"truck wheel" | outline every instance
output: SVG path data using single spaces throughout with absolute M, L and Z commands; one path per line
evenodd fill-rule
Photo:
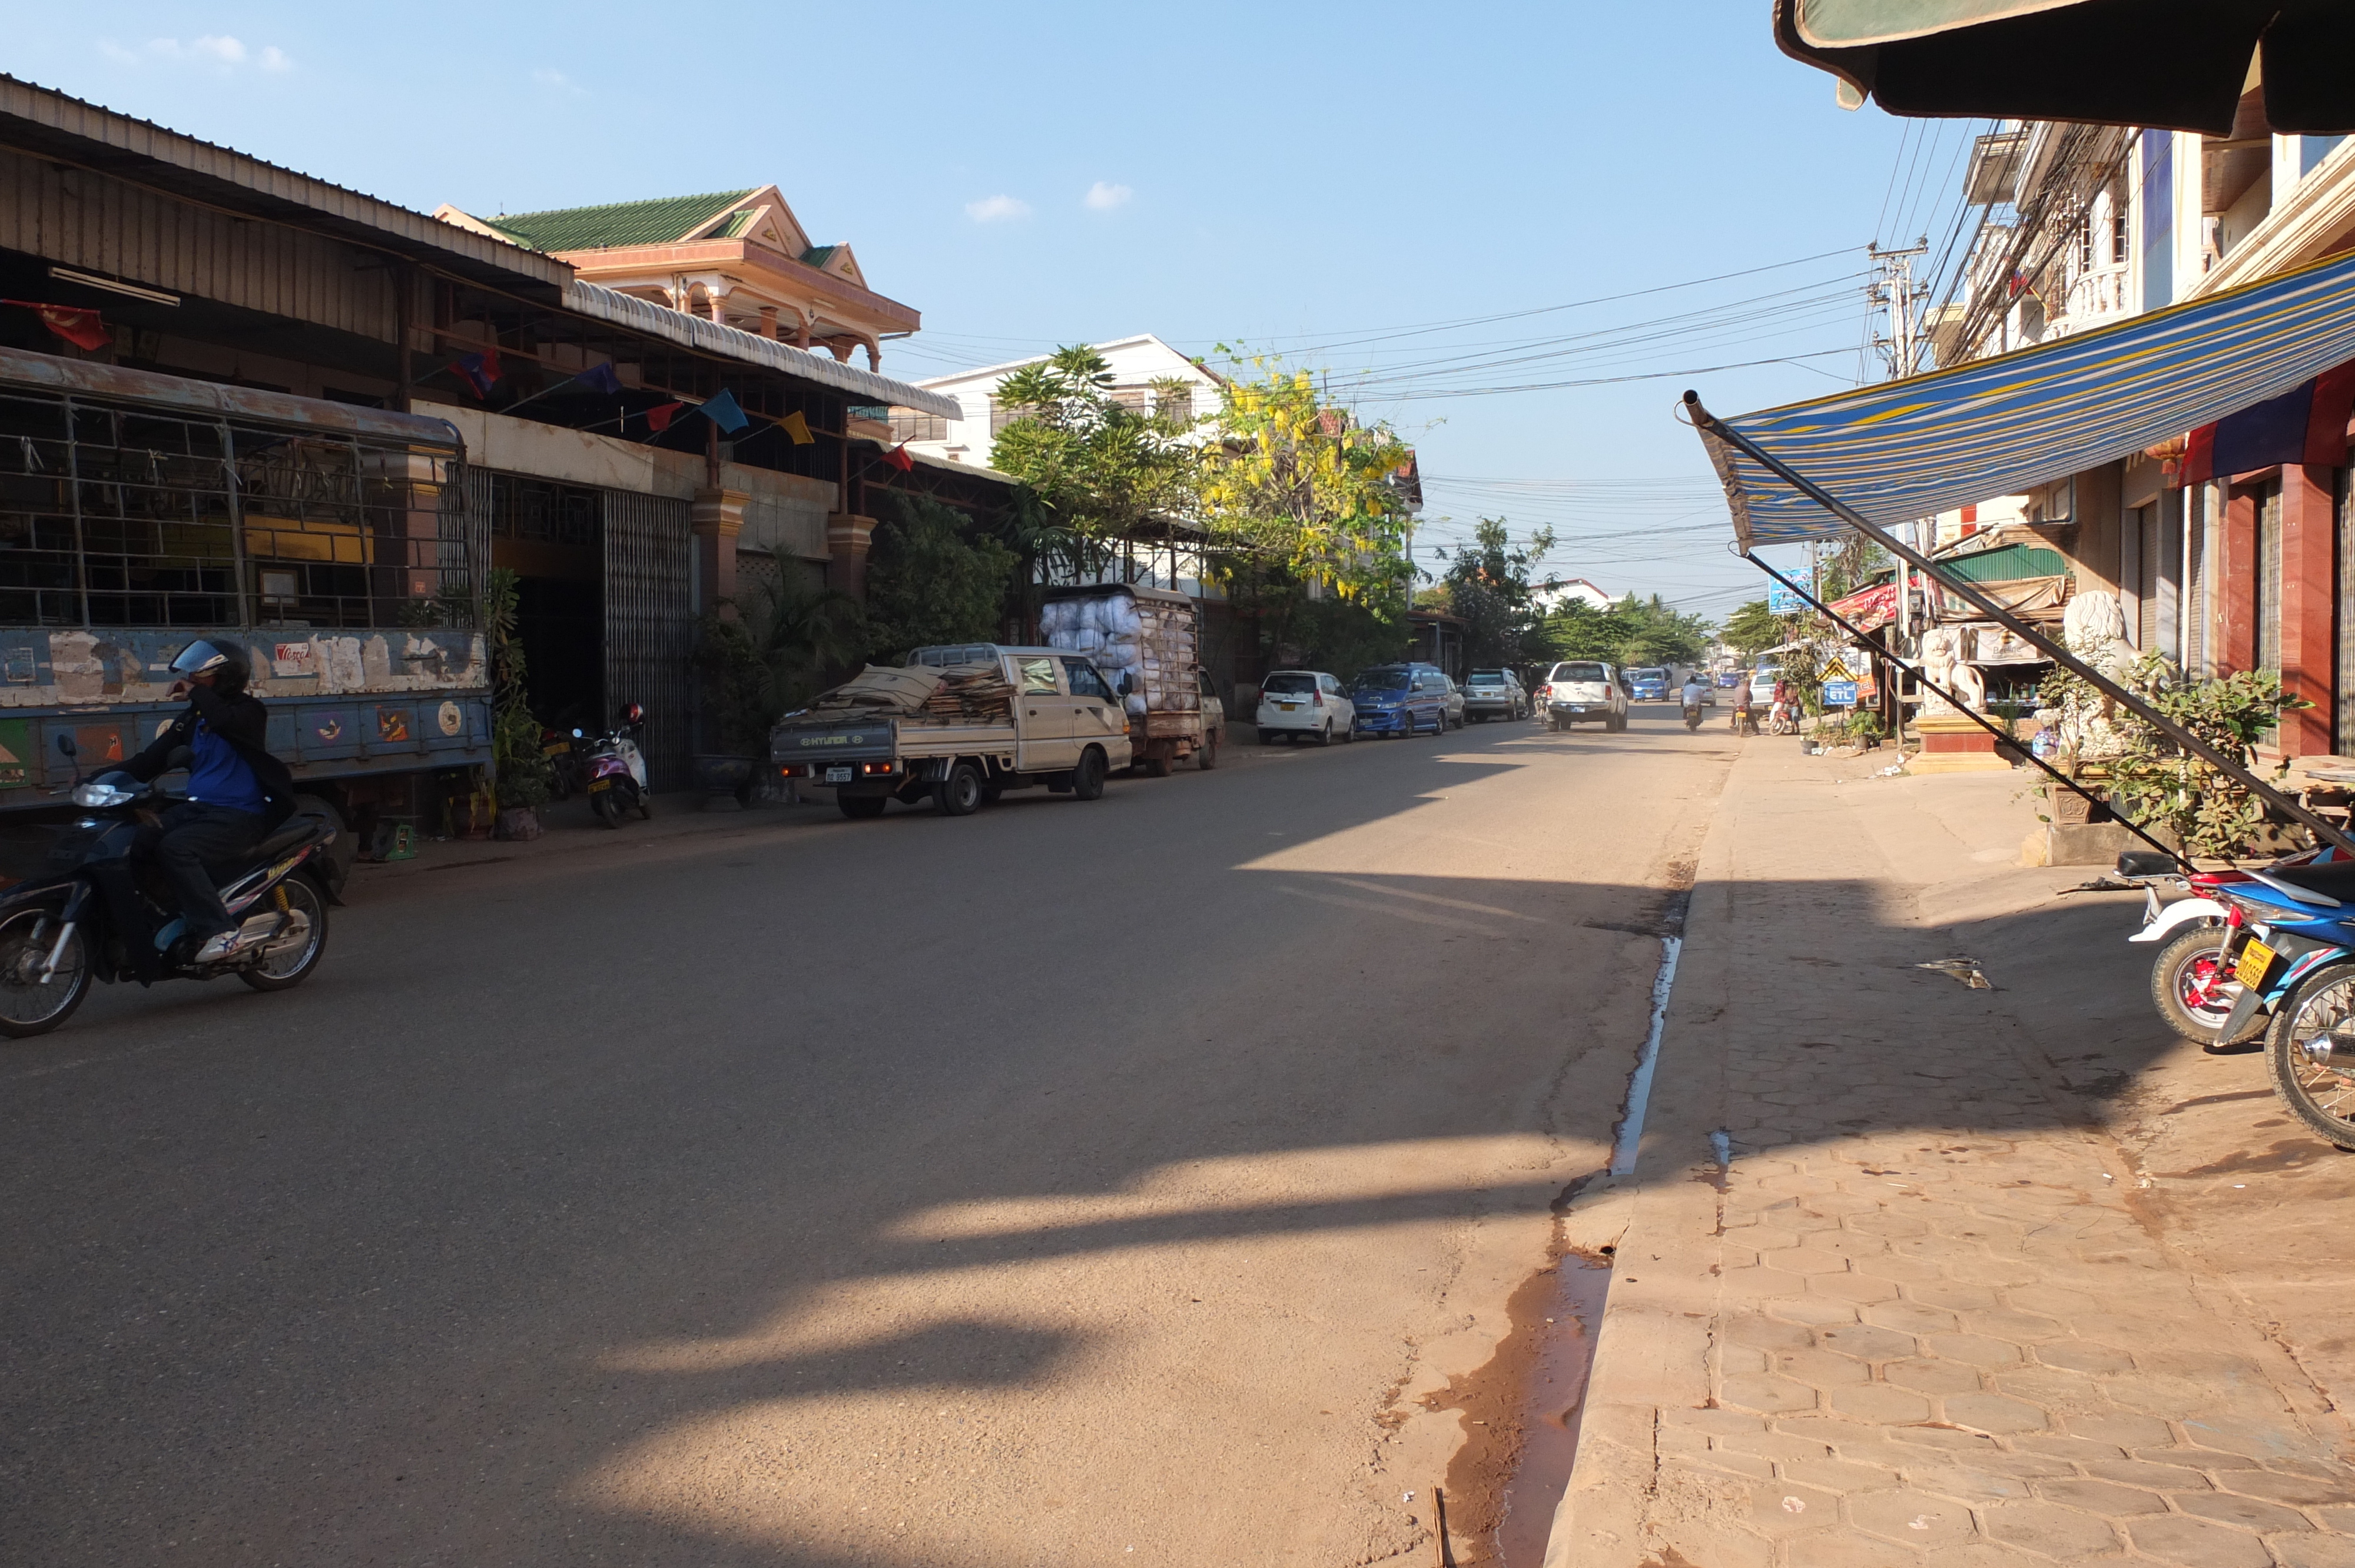
M 949 816 L 971 815 L 982 802 L 983 785 L 979 772 L 970 763 L 957 763 L 945 779 L 934 788 L 934 801 L 942 814 Z
M 1215 735 L 1206 735 L 1205 740 L 1196 752 L 1195 758 L 1199 770 L 1209 770 L 1218 767 L 1220 741 Z M 1329 745 L 1329 731 L 1326 739 Z
M 1071 789 L 1075 799 L 1082 800 L 1093 800 L 1101 798 L 1103 792 L 1107 768 L 1105 757 L 1100 749 L 1091 747 L 1083 754 L 1073 772 Z
M 1147 757 L 1143 763 L 1147 777 L 1167 778 L 1173 770 L 1172 758 L 1166 753 L 1156 753 Z
M 871 820 L 882 814 L 888 802 L 884 797 L 837 795 L 837 804 L 844 816 L 853 821 Z

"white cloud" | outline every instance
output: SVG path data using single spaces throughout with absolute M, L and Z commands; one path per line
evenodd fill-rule
M 294 61 L 277 46 L 266 46 L 255 52 L 236 37 L 208 35 L 184 42 L 176 38 L 153 38 L 138 48 L 126 48 L 108 39 L 99 41 L 100 53 L 118 64 L 135 66 L 156 62 L 190 66 L 225 75 L 250 65 L 267 72 L 284 72 L 293 69 Z
M 561 71 L 551 68 L 537 68 L 530 72 L 531 79 L 536 84 L 578 95 L 586 95 L 586 90 Z
M 1085 195 L 1084 203 L 1090 209 L 1100 211 L 1111 211 L 1131 202 L 1135 194 L 1133 188 L 1122 184 L 1111 183 L 1100 180 L 1092 184 Z
M 966 204 L 965 209 L 973 221 L 984 223 L 1011 220 L 1028 216 L 1032 209 L 1028 203 L 1010 196 L 1001 194 Z

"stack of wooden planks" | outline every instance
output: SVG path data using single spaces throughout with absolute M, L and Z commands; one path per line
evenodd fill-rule
M 924 712 L 931 717 L 957 722 L 986 722 L 1010 718 L 1014 689 L 995 663 L 954 666 L 943 671 L 940 685 L 924 703 Z

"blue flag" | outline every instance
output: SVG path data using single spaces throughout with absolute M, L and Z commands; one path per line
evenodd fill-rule
M 748 427 L 750 421 L 730 392 L 724 388 L 700 405 L 702 413 L 720 428 L 722 431 L 731 436 Z
M 574 379 L 595 391 L 609 396 L 618 396 L 623 389 L 613 366 L 609 363 L 600 363 L 580 373 Z

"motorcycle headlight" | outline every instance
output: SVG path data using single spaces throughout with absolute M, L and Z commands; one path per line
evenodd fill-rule
M 135 798 L 133 791 L 95 782 L 85 782 L 74 788 L 72 799 L 76 804 L 90 808 L 111 808 L 126 804 Z

